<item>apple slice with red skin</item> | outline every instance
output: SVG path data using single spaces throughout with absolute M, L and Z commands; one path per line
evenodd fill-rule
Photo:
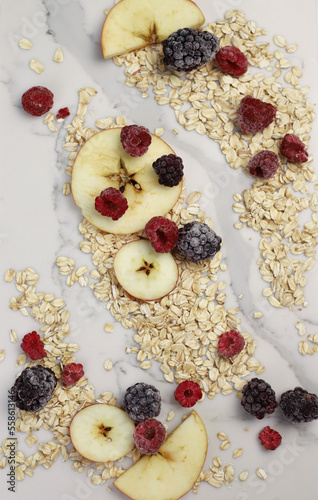
M 174 430 L 167 438 L 165 442 L 155 455 L 145 455 L 119 477 L 115 480 L 114 485 L 123 493 L 134 500 L 175 500 L 186 494 L 194 485 L 204 465 L 208 446 L 208 440 L 205 427 L 199 415 L 193 410 L 187 419 Z
M 105 59 L 147 46 L 153 43 L 159 43 L 168 38 L 170 34 L 181 28 L 187 27 L 197 29 L 202 26 L 205 21 L 204 15 L 197 5 L 191 0 L 122 0 L 109 11 L 103 26 L 101 38 L 101 44 L 103 55 Z

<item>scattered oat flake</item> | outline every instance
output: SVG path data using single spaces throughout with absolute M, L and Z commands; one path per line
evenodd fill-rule
M 104 363 L 104 367 L 106 371 L 110 371 L 112 369 L 113 365 L 112 361 L 110 360 L 106 360 Z
M 63 53 L 62 48 L 57 48 L 54 54 L 53 59 L 54 61 L 59 63 L 63 62 L 64 58 L 64 57 Z
M 35 72 L 39 74 L 43 72 L 45 68 L 44 69 L 44 65 L 39 62 L 39 61 L 35 59 L 31 59 L 30 63 L 29 64 L 30 68 Z
M 249 474 L 247 470 L 242 471 L 239 475 L 239 479 L 241 482 L 245 481 L 248 477 Z
M 104 328 L 105 331 L 110 333 L 114 331 L 114 325 L 110 323 L 105 323 Z
M 32 48 L 32 44 L 31 41 L 25 38 L 23 38 L 19 40 L 18 44 L 21 49 L 26 50 L 30 50 Z
M 257 312 L 256 310 L 253 314 L 254 319 L 259 319 L 263 317 L 263 313 L 261 312 Z
M 274 43 L 279 47 L 283 48 L 286 47 L 287 43 L 286 39 L 284 37 L 277 35 L 275 35 L 273 39 Z
M 12 343 L 16 343 L 17 341 L 17 335 L 15 331 L 16 330 L 11 329 L 10 332 L 10 340 Z
M 170 410 L 167 416 L 166 421 L 169 422 L 175 417 L 175 414 L 173 410 Z
M 243 449 L 241 448 L 237 448 L 239 449 L 235 449 L 233 453 L 233 458 L 237 458 L 243 454 Z
M 15 271 L 12 269 L 8 269 L 5 273 L 5 281 L 8 282 L 12 282 L 15 277 Z
M 4 360 L 3 359 L 5 358 L 5 350 L 0 350 L 0 362 Z
M 301 322 L 297 322 L 295 323 L 296 329 L 297 329 L 300 336 L 302 336 L 306 334 L 306 326 Z
M 260 468 L 257 468 L 256 471 L 256 475 L 263 480 L 265 480 L 267 477 L 267 475 L 264 469 Z
M 63 195 L 66 196 L 70 195 L 71 191 L 71 187 L 70 183 L 64 183 L 63 186 Z
M 158 137 L 162 136 L 165 130 L 165 127 L 159 127 L 161 128 L 156 128 L 155 131 L 155 135 Z
M 291 53 L 295 52 L 298 48 L 298 45 L 296 44 L 291 44 L 286 47 L 286 52 Z

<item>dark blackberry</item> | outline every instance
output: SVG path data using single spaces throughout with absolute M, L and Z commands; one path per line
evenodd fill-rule
M 179 231 L 178 242 L 176 248 L 179 253 L 194 262 L 214 257 L 216 253 L 220 250 L 222 240 L 207 224 L 196 221 L 185 224 Z
M 51 369 L 42 367 L 41 365 L 36 365 L 38 366 L 29 367 L 23 370 L 20 376 L 16 380 L 12 389 L 13 398 L 17 407 L 22 410 L 33 412 L 37 412 L 45 406 L 51 398 L 57 383 L 56 377 L 54 373 Z
M 181 181 L 183 177 L 183 170 L 184 166 L 181 158 L 173 154 L 164 155 L 157 159 L 152 165 L 156 173 L 159 177 L 158 182 L 162 185 L 170 187 L 177 186 Z
M 207 31 L 200 31 L 190 28 L 183 28 L 173 33 L 163 42 L 164 64 L 178 71 L 189 71 L 201 67 L 214 58 L 219 48 L 219 42 L 217 37 L 213 34 Z
M 154 387 L 154 386 L 143 383 L 137 383 L 127 389 L 124 398 L 123 407 L 126 412 L 134 422 L 140 422 L 150 418 L 153 418 L 159 415 L 161 408 L 161 398 L 159 390 Z
M 313 420 L 318 419 L 318 396 L 315 394 L 311 394 L 307 391 L 300 387 L 296 387 L 294 390 L 290 390 L 282 394 L 281 399 L 279 404 L 286 418 L 294 423 L 305 422 L 309 422 Z
M 263 419 L 265 415 L 273 413 L 278 405 L 276 398 L 275 393 L 269 384 L 262 379 L 256 378 L 252 378 L 243 388 L 242 392 L 242 396 L 241 403 L 245 410 L 249 413 L 254 416 L 258 419 Z

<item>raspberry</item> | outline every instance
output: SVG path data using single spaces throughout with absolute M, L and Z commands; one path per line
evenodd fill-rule
M 33 360 L 40 359 L 47 356 L 47 354 L 44 348 L 40 338 L 36 331 L 32 331 L 32 332 L 25 335 L 22 340 L 21 347 L 24 352 Z
M 202 392 L 200 387 L 198 383 L 191 381 L 185 380 L 179 384 L 174 393 L 175 399 L 179 402 L 181 406 L 186 407 L 191 407 L 195 405 L 198 400 L 202 398 Z
M 95 208 L 101 215 L 111 217 L 115 221 L 122 217 L 128 208 L 128 204 L 127 200 L 123 194 L 117 189 L 112 187 L 109 187 L 102 191 L 99 196 L 95 197 Z
M 123 407 L 126 412 L 134 422 L 140 422 L 144 420 L 158 416 L 161 409 L 161 398 L 159 390 L 152 385 L 141 383 L 137 383 L 127 389 L 124 398 Z
M 262 445 L 268 450 L 274 450 L 280 445 L 282 440 L 282 436 L 276 431 L 268 426 L 264 427 L 259 433 L 259 438 L 261 442 Z
M 294 423 L 305 422 L 309 422 L 318 419 L 318 397 L 316 394 L 310 393 L 302 388 L 297 386 L 294 390 L 290 390 L 282 394 L 281 399 L 279 404 L 286 418 Z
M 38 87 L 33 87 L 26 91 L 22 96 L 22 106 L 25 111 L 33 116 L 41 116 L 46 113 L 52 108 L 54 95 L 50 90 L 45 87 L 37 86 Z
M 54 390 L 57 384 L 57 379 L 54 373 L 51 369 L 43 367 L 40 365 L 28 367 L 23 370 L 21 374 L 16 380 L 11 390 L 12 397 L 16 405 L 19 409 L 32 412 L 36 412 L 42 409 L 46 405 L 53 395 Z
M 145 227 L 145 232 L 153 248 L 159 253 L 165 253 L 169 252 L 176 246 L 178 239 L 178 229 L 176 224 L 172 221 L 165 217 L 160 216 L 156 216 L 149 220 Z
M 181 158 L 173 154 L 164 155 L 157 159 L 152 165 L 156 173 L 159 177 L 158 182 L 162 185 L 169 187 L 177 186 L 181 181 L 183 177 L 183 170 L 184 166 Z
M 218 51 L 215 58 L 218 65 L 224 73 L 231 74 L 237 77 L 243 75 L 247 71 L 248 67 L 248 61 L 245 55 L 241 50 L 234 46 L 225 46 Z
M 278 157 L 274 152 L 265 150 L 258 153 L 251 158 L 248 163 L 247 167 L 250 173 L 256 177 L 265 178 L 265 179 L 274 177 L 275 174 L 279 166 L 279 161 Z
M 276 113 L 276 108 L 272 105 L 268 103 L 262 101 L 251 96 L 245 96 L 241 101 L 238 110 L 238 124 L 243 134 L 255 134 L 269 126 L 273 121 L 275 117 Z
M 141 422 L 137 425 L 135 430 L 133 434 L 133 438 L 136 446 L 138 450 L 145 454 L 153 454 L 157 452 L 160 448 L 164 442 L 166 438 L 166 430 L 162 423 L 155 419 L 148 419 Z
M 64 369 L 62 375 L 62 381 L 65 386 L 69 386 L 74 384 L 84 376 L 83 364 L 71 363 L 66 365 L 65 364 Z
M 64 107 L 66 108 L 61 108 L 58 112 L 56 116 L 56 118 L 57 120 L 62 119 L 64 119 L 70 115 L 70 111 L 69 111 L 68 107 Z
M 218 343 L 218 347 L 220 354 L 224 357 L 231 357 L 241 352 L 245 345 L 245 341 L 243 336 L 237 331 L 232 329 L 232 330 L 225 332 L 220 335 Z
M 120 138 L 122 145 L 124 149 L 130 156 L 135 157 L 139 157 L 144 155 L 147 151 L 152 140 L 151 132 L 146 128 L 142 126 L 134 125 L 129 125 L 123 127 L 121 131 Z
M 262 379 L 254 377 L 243 387 L 242 394 L 241 404 L 247 412 L 254 416 L 258 419 L 262 419 L 267 414 L 272 414 L 278 406 L 276 399 L 275 393 L 269 384 Z
M 290 162 L 297 163 L 302 163 L 307 162 L 308 158 L 308 154 L 305 148 L 304 144 L 299 138 L 299 137 L 293 134 L 286 134 L 283 139 L 280 148 L 280 153 L 287 158 Z

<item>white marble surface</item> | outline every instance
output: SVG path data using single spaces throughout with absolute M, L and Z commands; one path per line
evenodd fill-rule
M 152 99 L 142 100 L 138 91 L 125 86 L 123 70 L 102 58 L 99 41 L 105 8 L 111 7 L 113 0 L 31 0 L 27 2 L 3 0 L 1 7 L 0 83 L 1 87 L 1 207 L 0 212 L 1 276 L 7 268 L 21 269 L 32 267 L 41 275 L 38 288 L 64 298 L 71 315 L 72 339 L 82 347 L 76 358 L 84 364 L 86 374 L 98 393 L 107 390 L 114 392 L 120 400 L 126 387 L 139 380 L 156 384 L 163 396 L 162 420 L 172 407 L 177 415 L 168 428 L 174 429 L 184 412 L 174 403 L 172 386 L 165 382 L 157 364 L 145 372 L 140 370 L 134 357 L 124 354 L 125 345 L 132 345 L 131 333 L 116 323 L 114 334 L 104 334 L 104 322 L 113 320 L 102 304 L 96 302 L 90 290 L 75 286 L 69 289 L 54 265 L 56 257 L 63 254 L 74 258 L 77 266 L 85 262 L 90 268 L 90 256 L 80 253 L 78 227 L 81 215 L 70 197 L 62 197 L 62 186 L 68 179 L 64 171 L 68 156 L 61 148 L 64 131 L 60 124 L 58 134 L 50 133 L 41 119 L 34 119 L 21 110 L 20 101 L 22 93 L 32 85 L 45 85 L 55 93 L 54 113 L 61 107 L 69 106 L 72 115 L 76 110 L 78 88 L 91 85 L 99 91 L 90 106 L 96 118 L 120 114 L 153 130 L 157 127 L 166 126 L 164 138 L 184 159 L 186 166 L 186 186 L 203 191 L 207 182 L 213 181 L 220 189 L 212 197 L 207 194 L 206 212 L 213 218 L 216 230 L 224 239 L 223 251 L 228 265 L 224 278 L 227 283 L 227 308 L 239 306 L 243 331 L 249 331 L 259 344 L 255 356 L 267 367 L 263 375 L 279 394 L 298 385 L 318 393 L 318 355 L 302 357 L 297 348 L 300 339 L 294 326 L 296 321 L 304 321 L 308 333 L 317 334 L 317 264 L 309 274 L 306 290 L 307 309 L 293 311 L 272 309 L 262 297 L 263 283 L 257 266 L 259 235 L 248 229 L 235 231 L 232 224 L 238 219 L 231 209 L 232 195 L 250 184 L 251 180 L 243 175 L 226 175 L 226 191 L 221 190 L 221 174 L 229 169 L 217 145 L 206 137 L 184 131 L 176 122 L 173 111 L 168 107 L 159 107 Z M 206 484 L 201 484 L 196 497 L 190 491 L 185 498 L 232 500 L 312 500 L 317 497 L 318 422 L 296 427 L 282 419 L 279 412 L 261 422 L 251 418 L 242 410 L 234 393 L 227 397 L 221 395 L 196 406 L 206 425 L 210 440 L 205 470 L 214 456 L 219 455 L 224 464 L 234 463 L 236 480 L 217 490 Z M 269 31 L 263 39 L 271 41 L 274 34 L 282 34 L 291 43 L 299 43 L 299 49 L 292 59 L 304 72 L 302 83 L 311 86 L 310 99 L 317 104 L 317 24 L 315 0 L 227 0 L 221 1 L 197 0 L 208 22 L 221 17 L 229 7 L 239 8 Z M 114 488 L 109 492 L 105 486 L 93 487 L 85 475 L 73 472 L 70 461 L 58 460 L 50 470 L 37 469 L 33 477 L 18 483 L 15 498 L 39 500 L 126 499 Z M 9 298 L 17 293 L 13 285 L 5 284 L 1 279 L 1 349 L 5 349 L 7 355 L 0 365 L 0 441 L 7 436 L 7 393 L 16 373 L 15 361 L 20 351 L 19 344 L 9 343 L 9 329 L 14 328 L 20 338 L 38 326 L 33 320 L 9 309 Z M 275 452 L 267 452 L 258 444 L 257 435 L 264 424 L 276 428 L 283 434 L 283 445 Z M 232 444 L 228 450 L 220 452 L 216 432 L 227 432 Z M 35 57 L 45 65 L 45 71 L 39 76 L 28 68 L 30 57 Z M 0 472 L 1 499 L 7 500 L 13 496 L 7 489 L 5 469 Z M 23 36 L 32 40 L 32 51 L 21 51 L 16 43 Z M 61 45 L 65 59 L 61 65 L 51 61 L 54 51 Z M 250 470 L 250 478 L 242 485 L 236 477 L 244 469 Z M 265 482 L 254 474 L 257 467 L 263 467 L 269 475 Z M 110 357 L 115 365 L 109 373 L 104 371 L 103 362 Z M 244 449 L 243 455 L 234 461 L 232 451 L 240 446 Z M 261 320 L 252 319 L 255 310 L 265 312 Z M 310 152 L 317 157 L 318 145 L 311 141 Z M 213 161 L 214 179 L 207 171 Z M 50 440 L 50 433 L 43 433 L 43 439 Z M 22 437 L 21 448 L 28 453 Z M 171 132 L 177 125 L 179 136 Z M 317 122 L 312 133 L 317 135 Z

